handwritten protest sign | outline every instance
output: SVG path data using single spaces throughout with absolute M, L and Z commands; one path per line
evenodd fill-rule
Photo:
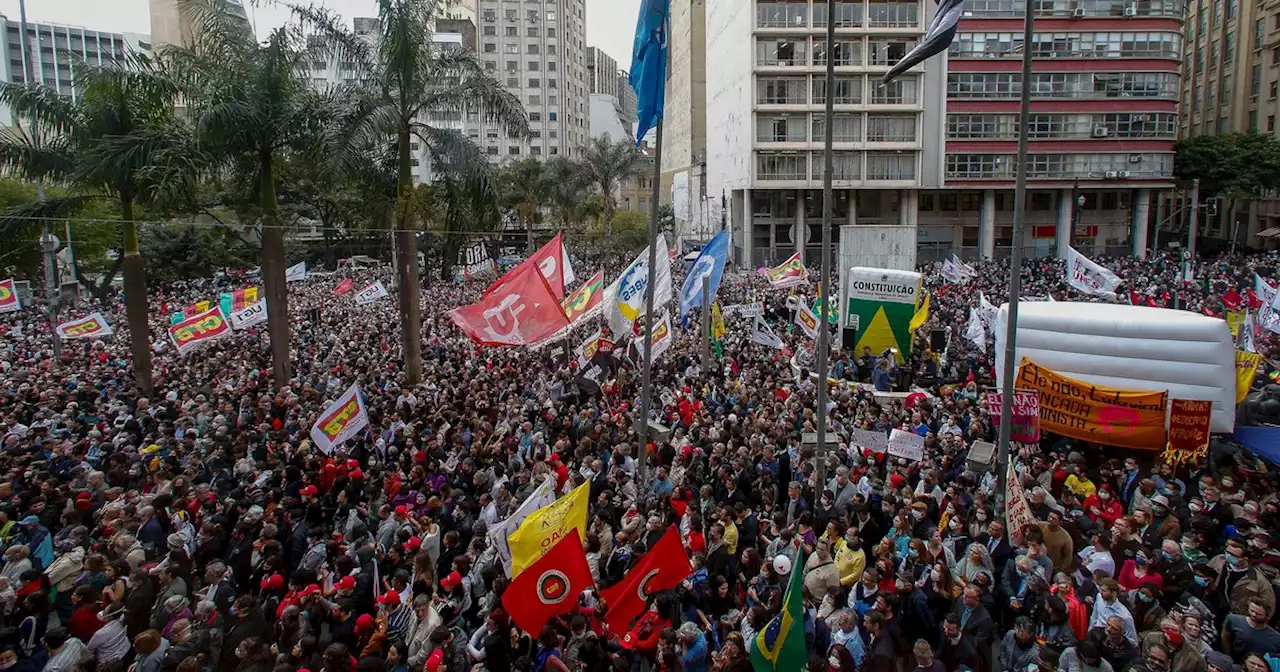
M 923 459 L 924 453 L 924 437 L 914 433 L 894 428 L 889 436 L 887 452 L 891 455 L 917 461 Z
M 1171 405 L 1170 426 L 1167 449 L 1163 456 L 1165 460 L 1175 464 L 1196 459 L 1207 454 L 1209 448 L 1212 401 L 1173 399 Z
M 1040 441 L 1039 402 L 1039 394 L 1033 390 L 1014 390 L 1014 401 L 1011 413 L 1011 428 L 1010 441 L 1033 443 Z M 988 407 L 993 418 L 998 418 L 1002 411 L 1002 393 L 990 392 L 987 396 Z

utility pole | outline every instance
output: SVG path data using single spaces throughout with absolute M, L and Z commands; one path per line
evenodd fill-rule
M 1003 501 L 1007 488 L 1014 383 L 1018 362 L 1015 361 L 1018 311 L 1020 296 L 1022 249 L 1026 216 L 1029 128 L 1031 104 L 1031 87 L 1027 85 L 1032 79 L 1033 49 L 1023 46 L 1019 120 L 1018 152 L 1009 281 L 1008 318 L 1005 337 L 998 451 L 996 465 L 998 479 L 996 501 Z M 1034 8 L 1037 3 L 1025 2 L 1023 39 L 1023 45 L 1034 45 Z
M 825 90 L 823 203 L 822 220 L 822 252 L 820 285 L 823 301 L 818 319 L 817 366 L 817 413 L 815 459 L 816 474 L 815 501 L 820 498 L 825 489 L 827 452 L 828 392 L 828 364 L 830 345 L 830 330 L 829 317 L 833 295 L 830 290 L 833 205 L 833 126 L 835 87 L 834 77 L 836 4 L 830 0 L 827 4 Z M 801 241 L 805 232 L 800 232 Z
M 1200 207 L 1200 179 L 1196 177 L 1193 181 L 1191 210 L 1188 231 L 1188 239 L 1186 248 L 1187 252 L 1188 263 L 1194 263 L 1198 233 L 1198 222 Z

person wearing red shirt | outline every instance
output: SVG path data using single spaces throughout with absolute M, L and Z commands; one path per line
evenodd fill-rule
M 556 475 L 556 492 L 562 491 L 564 486 L 569 478 L 569 472 L 567 466 L 563 464 L 558 453 L 552 453 L 547 461 Z
M 1124 515 L 1123 507 L 1113 493 L 1109 484 L 1104 484 L 1101 488 L 1084 500 L 1083 506 L 1086 513 L 1092 521 L 1096 523 L 1100 520 L 1105 522 L 1106 530 L 1110 528 L 1116 521 Z
M 625 649 L 634 651 L 646 657 L 651 657 L 656 653 L 661 633 L 666 629 L 671 627 L 671 622 L 659 614 L 657 603 L 653 603 L 630 630 L 622 637 L 621 646 Z
M 77 587 L 72 596 L 72 601 L 76 606 L 66 625 L 68 633 L 86 643 L 93 634 L 105 624 L 97 616 L 99 611 L 98 596 L 98 590 L 91 585 L 86 584 Z

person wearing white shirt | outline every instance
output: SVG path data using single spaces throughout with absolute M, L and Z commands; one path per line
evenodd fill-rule
M 1077 572 L 1077 580 L 1082 581 L 1086 579 L 1092 579 L 1098 571 L 1102 571 L 1108 576 L 1116 576 L 1115 562 L 1110 549 L 1110 534 L 1105 531 L 1094 534 L 1091 540 L 1093 543 L 1083 549 L 1077 554 L 1081 561 L 1080 568 Z
M 1125 637 L 1136 646 L 1138 642 L 1137 632 L 1132 616 L 1127 608 L 1118 598 L 1122 590 L 1119 584 L 1114 579 L 1106 578 L 1098 583 L 1098 597 L 1094 604 L 1089 623 L 1089 629 L 1105 628 L 1108 617 L 1117 617 L 1123 622 Z

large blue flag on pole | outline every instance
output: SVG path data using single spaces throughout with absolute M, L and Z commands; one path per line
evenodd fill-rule
M 714 298 L 721 281 L 728 254 L 728 230 L 722 230 L 705 245 L 687 275 L 681 288 L 679 299 L 681 315 L 687 315 L 691 309 L 702 305 L 702 277 L 710 276 L 709 289 L 709 296 Z
M 628 79 L 637 96 L 637 118 L 636 141 L 638 146 L 643 137 L 663 118 L 668 51 L 668 31 L 670 8 L 670 0 L 642 0 L 633 47 L 633 59 Z

